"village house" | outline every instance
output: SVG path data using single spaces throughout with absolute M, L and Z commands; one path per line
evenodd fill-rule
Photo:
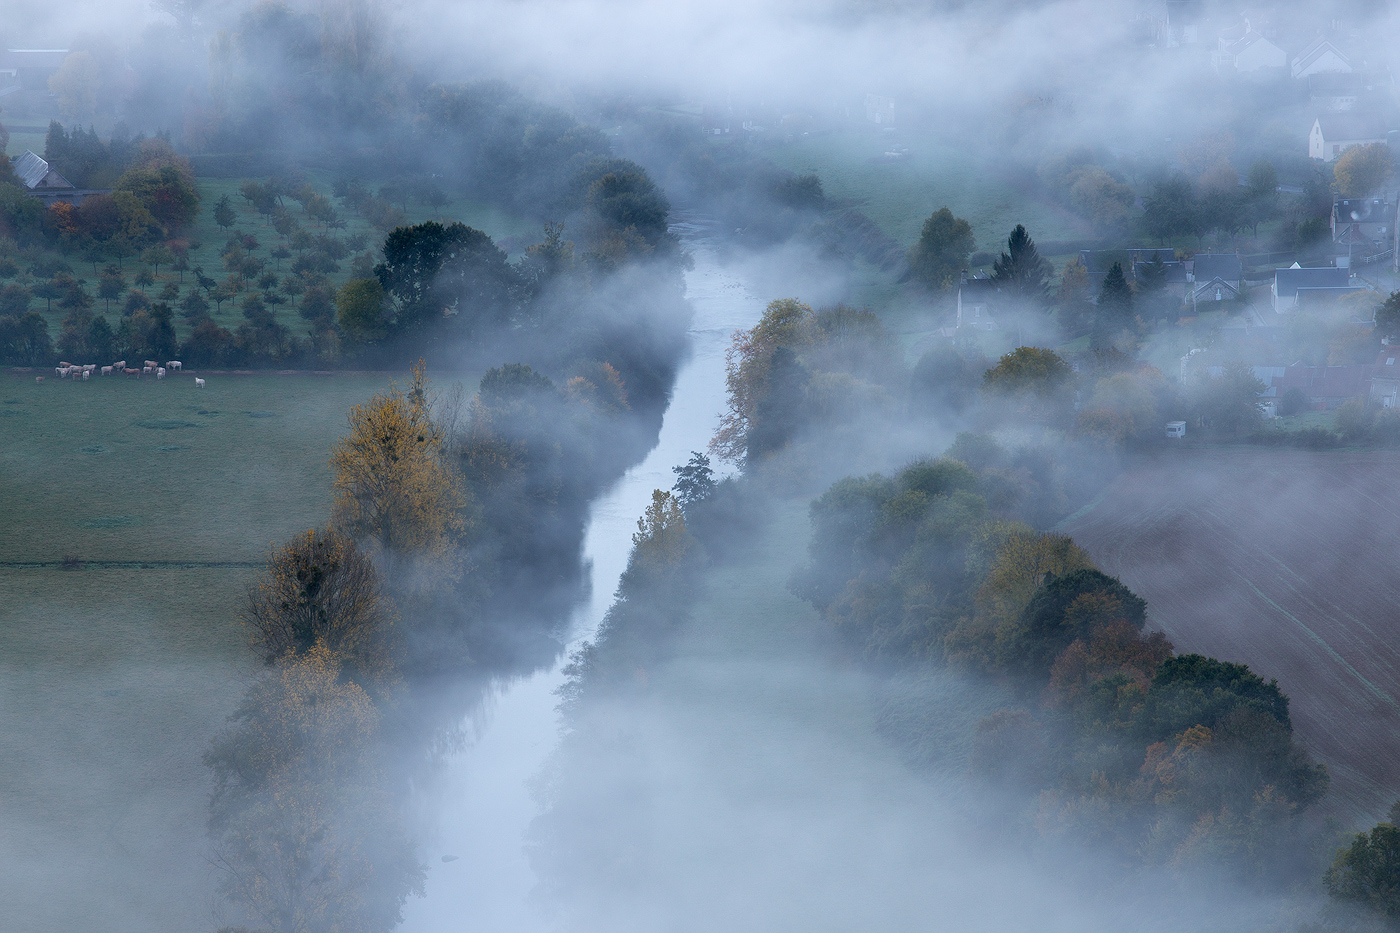
M 1396 408 L 1400 401 L 1400 363 L 1396 363 L 1400 355 L 1400 347 L 1383 347 L 1372 374 L 1369 395 L 1371 403 L 1382 408 Z
M 1200 0 L 1156 0 L 1148 6 L 1144 16 L 1150 26 L 1154 45 L 1160 48 L 1173 48 L 1185 45 L 1193 45 L 1200 41 L 1202 25 L 1206 18 L 1204 3 Z
M 1331 366 L 1309 366 L 1299 361 L 1285 367 L 1271 366 L 1251 366 L 1255 376 L 1267 386 L 1260 398 L 1271 413 L 1289 389 L 1298 389 L 1303 395 L 1312 410 L 1332 410 L 1351 399 L 1366 399 L 1373 391 L 1373 376 L 1376 366 L 1372 364 L 1358 364 Z
M 1311 103 L 1332 112 L 1347 112 L 1355 109 L 1365 89 L 1365 76 L 1358 73 L 1325 72 L 1311 75 L 1307 78 Z
M 881 125 L 888 125 L 894 123 L 895 111 L 895 101 L 891 98 L 874 94 L 867 94 L 865 98 L 865 107 L 866 117 L 869 122 Z
M 1114 263 L 1119 263 L 1125 274 L 1134 273 L 1140 264 L 1159 260 L 1170 269 L 1177 261 L 1175 250 L 1168 248 L 1129 248 L 1131 249 L 1102 250 L 1080 249 L 1078 258 L 1085 268 L 1088 281 L 1094 288 L 1098 288 Z
M 1237 299 L 1240 294 L 1243 272 L 1240 260 L 1236 254 L 1198 254 L 1192 259 L 1189 277 L 1191 305 Z
M 52 169 L 48 162 L 31 151 L 27 150 L 12 162 L 12 169 L 30 195 L 43 201 L 46 205 L 62 202 L 78 206 L 86 197 L 107 193 L 107 189 L 78 189 L 57 171 Z
M 1291 73 L 1293 78 L 1302 79 L 1319 73 L 1349 73 L 1353 70 L 1349 59 L 1328 40 L 1324 38 L 1318 38 L 1305 47 L 1299 55 L 1292 60 Z
M 6 49 L 0 56 L 0 88 L 7 89 L 13 88 L 47 93 L 49 80 L 58 70 L 69 53 L 68 50 L 50 50 Z
M 1241 73 L 1251 73 L 1269 69 L 1281 69 L 1288 66 L 1288 58 L 1286 53 L 1263 35 L 1250 27 L 1250 21 L 1246 20 L 1241 24 L 1221 34 L 1213 60 L 1217 71 L 1232 69 Z
M 1316 118 L 1309 136 L 1309 157 L 1333 163 L 1344 151 L 1354 146 L 1387 142 L 1386 126 L 1379 118 L 1352 113 L 1324 114 Z
M 961 329 L 965 327 L 978 330 L 993 330 L 996 326 L 989 313 L 997 288 L 992 279 L 984 275 L 969 276 L 965 271 L 961 274 L 957 297 L 956 328 Z
M 1140 288 L 1148 287 L 1153 275 L 1161 275 L 1160 285 L 1167 294 L 1172 295 L 1184 302 L 1186 298 L 1190 275 L 1191 262 L 1176 259 L 1173 250 L 1143 251 L 1144 252 L 1172 253 L 1172 258 L 1164 259 L 1159 256 L 1154 258 L 1134 260 L 1132 264 L 1133 281 Z
M 1333 267 L 1301 268 L 1297 262 L 1287 269 L 1276 269 L 1271 289 L 1272 306 L 1275 313 L 1285 313 L 1332 301 L 1339 297 L 1365 288 L 1365 286 L 1350 284 L 1350 269 Z
M 1334 201 L 1334 207 L 1330 217 L 1331 232 L 1336 254 L 1336 265 L 1346 268 L 1388 259 L 1394 246 L 1396 206 L 1384 198 L 1339 198 Z

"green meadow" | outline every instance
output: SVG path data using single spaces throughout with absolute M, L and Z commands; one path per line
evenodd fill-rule
M 209 927 L 215 880 L 203 829 L 210 782 L 200 756 L 257 670 L 236 621 L 236 608 L 270 544 L 325 521 L 331 503 L 328 452 L 345 428 L 345 412 L 388 384 L 388 374 L 207 376 L 207 388 L 196 389 L 192 374 L 165 379 L 95 378 L 86 383 L 0 374 L 0 732 L 0 834 L 22 858 L 0 873 L 7 928 L 33 930 L 102 930 L 117 933 Z

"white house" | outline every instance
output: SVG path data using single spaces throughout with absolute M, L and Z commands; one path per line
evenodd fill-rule
M 1324 38 L 1320 38 L 1313 41 L 1292 61 L 1291 75 L 1296 79 L 1306 78 L 1312 75 L 1322 73 L 1349 73 L 1353 70 L 1349 61 L 1331 42 Z
M 865 106 L 867 121 L 878 124 L 893 124 L 895 115 L 895 101 L 891 98 L 874 94 L 867 94 L 865 98 Z
M 1377 118 L 1346 113 L 1320 115 L 1315 121 L 1309 136 L 1309 158 L 1331 162 L 1352 146 L 1387 142 L 1386 126 Z
M 1216 55 L 1217 68 L 1229 66 L 1242 73 L 1256 72 L 1264 69 L 1285 68 L 1288 63 L 1287 55 L 1283 50 L 1256 31 L 1247 28 L 1240 38 L 1221 37 Z

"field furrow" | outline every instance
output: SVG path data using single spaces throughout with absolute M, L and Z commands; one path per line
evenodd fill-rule
M 1150 623 L 1164 631 L 1180 652 L 1194 651 L 1248 664 L 1265 678 L 1276 678 L 1290 697 L 1293 720 L 1300 736 L 1333 773 L 1331 805 L 1341 816 L 1379 816 L 1400 793 L 1400 569 L 1396 561 L 1400 519 L 1400 494 L 1392 480 L 1400 466 L 1400 455 L 1386 452 L 1313 452 L 1240 449 L 1178 452 L 1141 463 L 1121 476 L 1094 507 L 1062 526 L 1098 563 L 1148 600 Z

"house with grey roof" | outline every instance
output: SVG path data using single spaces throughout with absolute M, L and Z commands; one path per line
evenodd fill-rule
M 94 195 L 108 193 L 108 189 L 78 189 L 57 171 L 51 168 L 48 162 L 30 150 L 26 151 L 12 162 L 12 169 L 30 195 L 42 200 L 47 204 L 62 202 L 78 205 L 87 197 Z
M 1394 248 L 1395 235 L 1396 205 L 1385 198 L 1336 198 L 1330 220 L 1333 241 L 1337 258 L 1336 265 L 1349 267 L 1385 260 Z
M 1190 298 L 1193 305 L 1236 299 L 1240 296 L 1243 270 L 1239 257 L 1234 254 L 1197 254 L 1192 261 L 1190 288 Z
M 16 87 L 43 92 L 47 92 L 47 81 L 60 67 L 70 50 L 30 49 L 7 49 L 0 53 L 0 87 Z
M 16 158 L 12 164 L 12 168 L 23 184 L 31 191 L 38 189 L 71 189 L 75 187 L 59 173 L 51 168 L 48 162 L 31 151 L 27 149 L 22 155 Z
M 1350 283 L 1350 270 L 1346 268 L 1328 267 L 1302 268 L 1295 262 L 1290 268 L 1276 270 L 1270 293 L 1275 313 L 1284 313 L 1323 303 L 1365 288 Z

